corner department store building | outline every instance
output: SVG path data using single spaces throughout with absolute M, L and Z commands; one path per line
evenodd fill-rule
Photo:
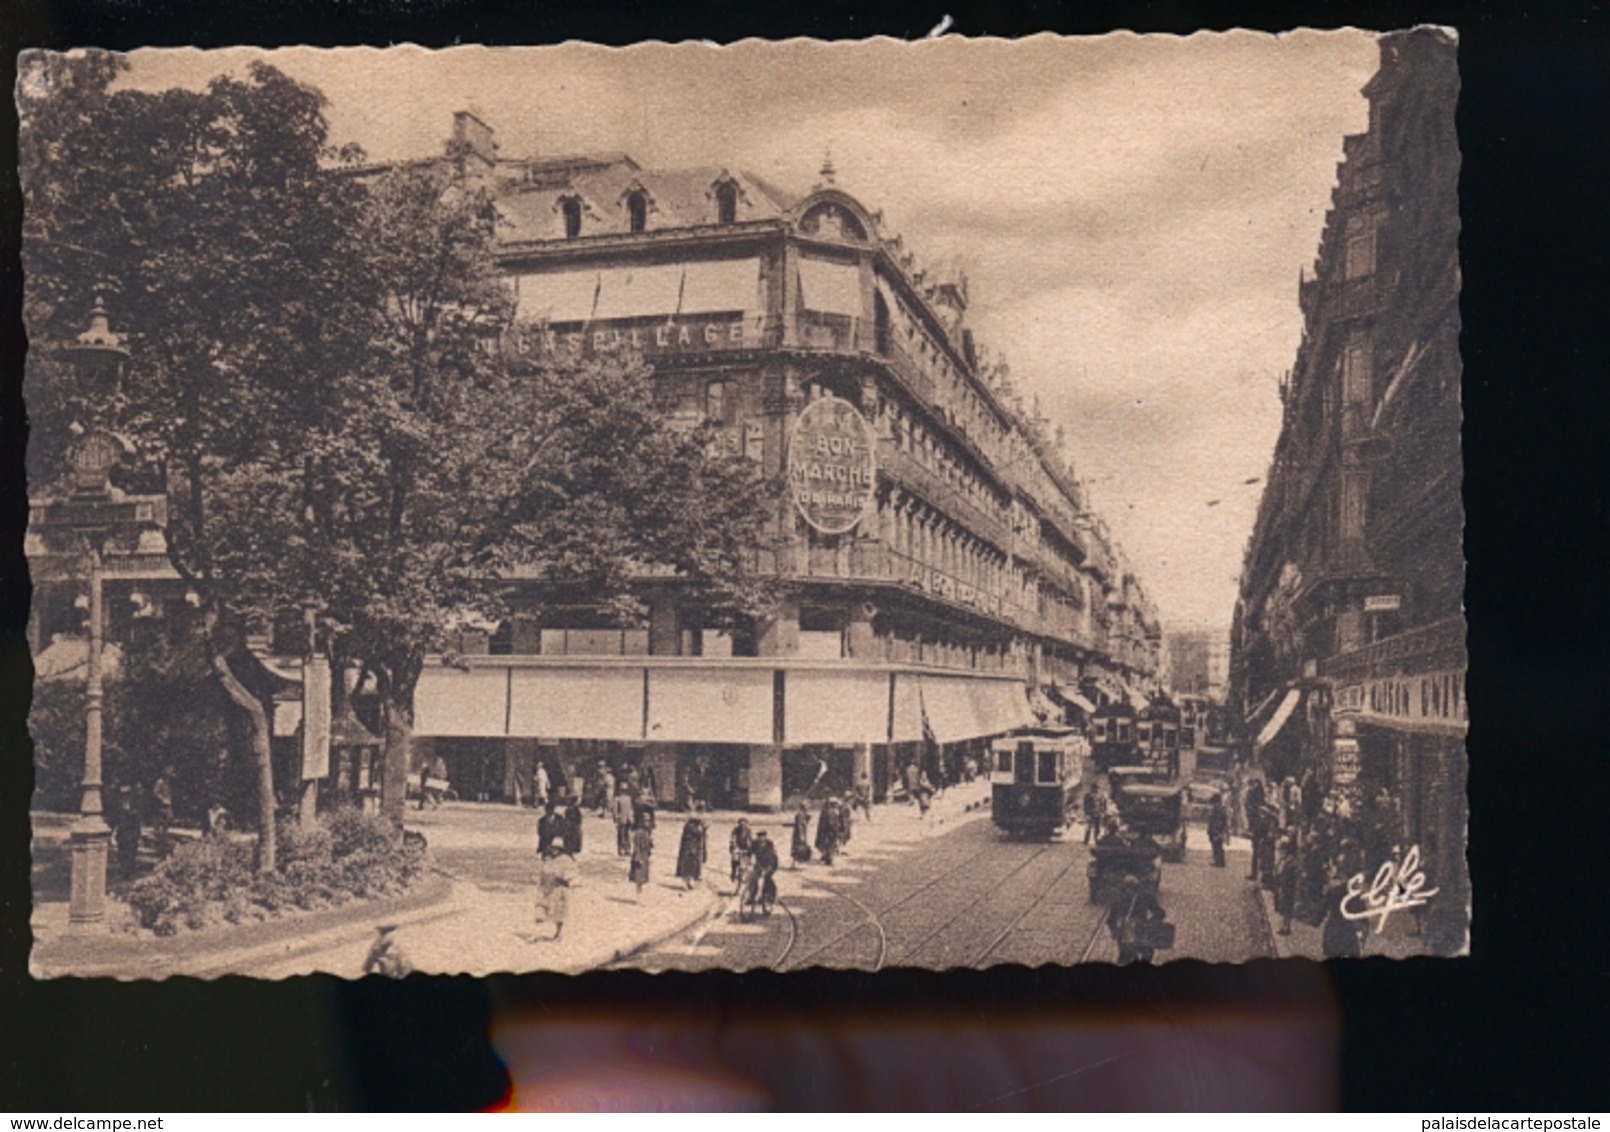
M 761 568 L 786 582 L 780 607 L 744 632 L 710 631 L 668 578 L 644 579 L 645 623 L 621 629 L 585 607 L 467 635 L 458 664 L 429 664 L 416 691 L 416 765 L 441 753 L 462 796 L 516 796 L 540 759 L 573 772 L 605 757 L 650 766 L 662 803 L 683 802 L 691 773 L 714 805 L 775 809 L 823 775 L 842 789 L 866 769 L 883 797 L 897 768 L 921 749 L 925 724 L 942 745 L 978 742 L 1068 704 L 1136 694 L 1154 684 L 1160 628 L 1140 585 L 1084 502 L 1044 420 L 1031 420 L 1003 389 L 1004 373 L 983 364 L 966 323 L 965 279 L 930 280 L 864 205 L 836 186 L 830 164 L 811 193 L 796 198 L 753 176 L 720 168 L 649 171 L 624 154 L 525 161 L 500 158 L 490 128 L 464 111 L 454 117 L 454 143 L 465 174 L 493 187 L 503 216 L 501 263 L 517 295 L 520 330 L 506 346 L 530 357 L 630 349 L 643 355 L 675 420 L 716 423 L 721 451 L 787 479 L 788 493 L 777 501 L 775 548 L 757 548 Z

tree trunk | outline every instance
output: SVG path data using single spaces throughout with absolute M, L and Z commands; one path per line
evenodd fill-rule
M 276 816 L 269 720 L 261 702 L 233 673 L 224 654 L 214 649 L 212 653 L 212 663 L 220 684 L 228 696 L 246 714 L 250 742 L 258 770 L 259 826 L 257 868 L 260 873 L 275 872 L 277 854 L 275 820 Z
M 384 741 L 381 804 L 381 811 L 398 828 L 402 827 L 406 810 L 407 781 L 411 759 L 412 709 L 412 688 L 406 695 L 390 694 L 383 699 Z

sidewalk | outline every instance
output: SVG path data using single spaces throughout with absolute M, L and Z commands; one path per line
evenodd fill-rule
M 787 872 L 793 815 L 720 811 L 701 814 L 709 826 L 703 882 L 689 890 L 674 874 L 684 815 L 670 810 L 660 813 L 650 880 L 639 897 L 627 878 L 628 862 L 616 854 L 613 825 L 588 814 L 563 937 L 553 942 L 551 924 L 538 919 L 534 810 L 476 803 L 451 803 L 439 810 L 409 811 L 409 827 L 427 834 L 437 873 L 403 897 L 162 939 L 111 931 L 81 936 L 66 934 L 66 903 L 55 899 L 36 904 L 32 920 L 36 943 L 29 965 L 36 976 L 87 975 L 131 979 L 184 975 L 209 978 L 233 973 L 271 979 L 319 972 L 357 978 L 380 923 L 395 923 L 397 945 L 419 973 L 483 975 L 500 972 L 547 971 L 574 973 L 601 967 L 684 935 L 693 939 L 715 917 L 735 909 L 728 874 L 728 837 L 740 817 L 772 836 Z M 978 782 L 937 797 L 926 820 L 915 807 L 899 802 L 875 806 L 873 820 L 857 814 L 848 848 L 831 870 L 813 860 L 799 876 L 825 879 L 874 867 L 876 862 L 973 820 L 988 819 L 988 783 Z M 108 909 L 109 923 L 126 917 L 126 908 L 112 901 Z M 812 805 L 812 840 L 820 810 Z
M 1293 919 L 1289 935 L 1282 935 L 1279 930 L 1281 918 L 1275 908 L 1273 893 L 1259 885 L 1257 892 L 1268 924 L 1269 936 L 1274 942 L 1278 957 L 1323 960 L 1327 957 L 1322 945 L 1322 929 Z M 1390 917 L 1382 934 L 1370 930 L 1364 937 L 1361 958 L 1377 956 L 1395 959 L 1410 958 L 1430 954 L 1429 943 L 1425 937 L 1416 933 L 1417 925 L 1413 914 L 1406 912 Z

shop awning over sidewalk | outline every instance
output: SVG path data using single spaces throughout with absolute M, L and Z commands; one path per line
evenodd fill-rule
M 421 737 L 487 737 L 783 745 L 912 742 L 924 739 L 924 719 L 937 742 L 949 743 L 1002 734 L 1037 723 L 1026 685 L 1016 678 L 918 672 L 836 665 L 765 666 L 604 663 L 552 664 L 515 662 L 426 667 L 416 687 L 414 734 Z
M 1258 735 L 1255 744 L 1256 750 L 1265 747 L 1275 739 L 1293 716 L 1303 697 L 1303 690 L 1294 688 L 1288 690 L 1273 714 Z

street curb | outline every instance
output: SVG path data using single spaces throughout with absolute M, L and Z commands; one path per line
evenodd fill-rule
M 649 938 L 617 947 L 610 958 L 601 963 L 587 963 L 579 968 L 584 971 L 618 964 L 659 946 L 720 915 L 725 910 L 726 898 L 710 882 L 705 882 L 706 901 L 703 909 L 691 918 L 672 928 L 662 930 Z
M 1283 936 L 1276 930 L 1279 917 L 1273 903 L 1273 894 L 1257 882 L 1255 890 L 1262 913 L 1265 932 L 1277 959 L 1307 958 L 1293 953 L 1291 943 L 1292 936 Z
M 453 899 L 455 884 L 446 874 L 435 870 L 415 891 L 371 901 L 354 901 L 328 909 L 269 920 L 229 930 L 220 938 L 204 939 L 197 935 L 112 942 L 115 937 L 88 937 L 98 947 L 117 948 L 123 952 L 117 961 L 70 962 L 77 943 L 64 936 L 34 949 L 28 962 L 31 976 L 40 979 L 72 977 L 109 977 L 121 980 L 162 979 L 173 977 L 213 978 L 241 972 L 239 957 L 320 936 L 320 943 L 305 942 L 287 951 L 273 953 L 277 960 L 324 949 L 331 944 L 330 938 L 367 938 L 373 934 L 376 921 L 389 918 L 400 923 L 417 923 L 447 914 L 438 908 Z M 251 944 L 228 938 L 229 931 L 251 932 L 255 928 L 270 938 Z M 186 945 L 196 948 L 194 955 L 183 955 Z M 65 962 L 55 955 L 66 951 Z

